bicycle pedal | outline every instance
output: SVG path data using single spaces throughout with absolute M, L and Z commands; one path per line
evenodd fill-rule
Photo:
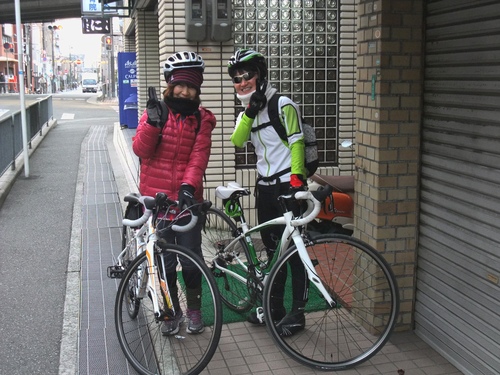
M 256 312 L 256 316 L 261 325 L 265 323 L 263 308 L 261 307 L 257 307 Z
M 125 270 L 122 266 L 115 265 L 113 266 L 109 266 L 107 269 L 107 277 L 110 278 L 114 279 L 115 278 L 122 278 Z

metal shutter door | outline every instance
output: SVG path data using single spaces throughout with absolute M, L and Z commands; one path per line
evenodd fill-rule
M 500 374 L 500 98 L 500 3 L 496 1 L 439 0 L 427 2 L 426 27 L 424 102 L 422 145 L 421 207 L 419 238 L 415 324 L 416 333 L 466 374 Z

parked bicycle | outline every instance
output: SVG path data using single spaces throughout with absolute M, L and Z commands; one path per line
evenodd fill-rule
M 388 264 L 378 252 L 366 243 L 350 236 L 329 234 L 312 237 L 308 234 L 306 224 L 315 218 L 321 208 L 321 204 L 332 191 L 331 185 L 321 191 L 306 191 L 279 197 L 283 207 L 283 216 L 250 228 L 245 218 L 241 203 L 242 198 L 249 195 L 250 191 L 236 183 L 229 183 L 227 187 L 219 186 L 216 190 L 216 196 L 224 201 L 224 212 L 212 206 L 207 212 L 202 244 L 205 260 L 214 274 L 224 304 L 235 312 L 244 313 L 257 306 L 257 316 L 264 320 L 269 332 L 278 346 L 299 363 L 320 370 L 340 370 L 350 368 L 367 360 L 377 353 L 387 341 L 396 323 L 399 307 L 399 295 L 395 278 Z M 278 321 L 270 320 L 273 291 L 278 287 L 279 274 L 290 267 L 290 259 L 298 253 L 306 270 L 309 281 L 309 295 L 305 310 L 305 325 L 291 336 L 277 330 Z M 286 225 L 278 250 L 272 258 L 268 259 L 258 234 L 265 226 Z M 307 209 L 300 218 L 294 218 L 292 212 L 286 210 L 287 200 L 307 200 Z M 292 290 L 291 279 L 289 275 L 285 284 L 285 309 L 290 312 Z
M 123 219 L 123 250 L 118 257 L 116 264 L 108 268 L 108 276 L 112 278 L 121 278 L 115 302 L 115 324 L 119 342 L 126 357 L 132 366 L 141 374 L 199 374 L 210 361 L 218 345 L 222 327 L 222 304 L 213 275 L 201 258 L 191 250 L 165 241 L 160 238 L 160 231 L 167 230 L 180 231 L 188 231 L 196 225 L 199 216 L 193 214 L 195 206 L 189 208 L 190 214 L 188 218 L 186 209 L 173 218 L 169 216 L 177 202 L 169 200 L 165 194 L 159 193 L 155 197 L 141 196 L 132 194 L 125 197 L 125 201 L 129 202 L 129 209 L 125 216 L 135 218 L 130 209 L 135 210 L 137 219 Z M 169 335 L 162 331 L 162 326 L 170 320 L 178 318 L 181 311 L 186 312 L 188 293 L 186 285 L 193 280 L 183 280 L 181 265 L 197 270 L 201 278 L 202 291 L 201 300 L 204 329 L 195 335 L 180 330 Z M 173 278 L 171 272 L 166 273 L 166 257 L 175 257 L 179 261 Z M 158 222 L 168 216 L 169 220 L 159 230 Z M 141 207 L 139 218 L 137 212 L 137 206 Z M 182 218 L 189 223 L 181 225 Z

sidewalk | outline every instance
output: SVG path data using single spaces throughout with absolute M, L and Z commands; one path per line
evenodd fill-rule
M 325 374 L 320 371 L 314 371 L 301 365 L 284 355 L 274 343 L 264 327 L 256 327 L 244 322 L 226 325 L 223 330 L 219 348 L 204 374 L 235 375 L 259 374 L 263 375 L 292 374 L 300 375 L 311 374 Z M 395 333 L 388 344 L 371 360 L 353 369 L 339 372 L 329 372 L 333 374 L 345 375 L 392 374 L 397 375 L 399 369 L 403 369 L 407 375 L 435 375 L 439 374 L 454 375 L 463 374 L 426 344 L 412 332 Z M 123 170 L 130 174 L 125 180 L 130 184 L 136 184 L 138 163 L 136 158 L 131 151 L 131 138 L 135 133 L 135 129 L 120 129 L 115 127 L 114 135 L 115 147 L 119 154 Z

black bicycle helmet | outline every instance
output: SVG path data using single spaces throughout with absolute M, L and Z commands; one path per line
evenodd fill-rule
M 168 82 L 170 76 L 175 70 L 180 69 L 189 69 L 191 68 L 200 70 L 200 72 L 204 72 L 205 64 L 201 56 L 194 52 L 188 51 L 182 51 L 174 54 L 169 57 L 164 64 L 164 76 L 166 81 Z
M 251 49 L 238 49 L 235 53 L 229 60 L 227 65 L 228 67 L 228 72 L 231 77 L 234 77 L 236 71 L 240 69 L 251 69 L 259 71 L 259 76 L 261 80 L 266 80 L 268 71 L 267 66 L 264 55 Z

